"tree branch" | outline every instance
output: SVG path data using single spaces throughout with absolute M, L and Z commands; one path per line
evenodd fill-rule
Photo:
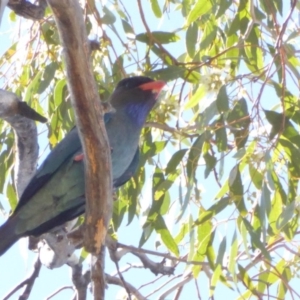
M 72 267 L 72 281 L 76 289 L 76 300 L 85 300 L 87 295 L 87 289 L 88 285 L 90 282 L 90 271 L 86 271 L 85 273 L 82 273 L 82 266 L 81 264 L 77 264 Z
M 158 297 L 158 300 L 161 300 L 166 299 L 167 296 L 177 289 L 179 289 L 181 288 L 187 283 L 193 279 L 193 277 L 191 273 L 190 273 L 180 281 L 170 288 L 168 290 Z
M 107 237 L 106 240 L 106 244 L 108 248 L 110 256 L 113 262 L 114 261 L 117 266 L 118 273 L 120 277 L 120 278 L 123 282 L 122 274 L 119 270 L 118 262 L 121 258 L 123 256 L 127 254 L 128 253 L 130 253 L 138 257 L 141 261 L 144 267 L 149 269 L 156 275 L 160 274 L 165 275 L 173 275 L 174 273 L 175 268 L 174 267 L 166 266 L 164 265 L 165 257 L 164 257 L 163 261 L 159 263 L 155 262 L 148 258 L 146 254 L 142 253 L 137 248 L 129 246 L 130 250 L 128 248 L 124 247 L 120 249 L 117 247 L 121 245 L 115 241 L 111 238 Z
M 143 264 L 145 268 L 149 268 L 153 274 L 154 273 L 156 275 L 160 274 L 165 275 L 174 275 L 174 271 L 176 269 L 172 266 L 173 267 L 168 266 L 165 266 L 164 263 L 165 260 L 159 263 L 157 263 L 149 259 L 146 255 L 141 253 L 137 253 L 133 252 L 132 254 L 136 256 L 140 259 Z
M 4 10 L 8 2 L 8 0 L 0 0 L 0 24 L 1 26 L 1 22 Z
M 39 0 L 39 5 L 37 5 L 25 0 L 9 0 L 7 6 L 17 14 L 25 18 L 35 20 L 39 20 L 43 18 L 47 4 L 46 0 Z
M 57 290 L 47 297 L 46 296 L 45 300 L 49 300 L 57 295 L 62 291 L 66 289 L 72 289 L 73 291 L 73 287 L 71 286 L 66 286 L 62 287 Z
M 17 145 L 15 169 L 15 182 L 17 194 L 21 195 L 36 170 L 39 149 L 37 139 L 37 130 L 35 120 L 46 123 L 47 119 L 40 115 L 35 111 L 29 107 L 26 103 L 21 101 L 15 94 L 4 90 L 0 90 L 0 117 L 9 123 L 14 128 Z M 32 274 L 26 279 L 16 286 L 5 298 L 8 298 L 26 284 L 26 287 L 19 299 L 27 299 L 29 296 L 35 280 L 38 276 L 41 266 L 39 257 L 37 257 Z
M 68 83 L 72 101 L 75 111 L 77 124 L 82 142 L 85 159 L 86 205 L 86 229 L 84 237 L 84 244 L 86 249 L 93 254 L 92 276 L 95 299 L 104 299 L 105 282 L 103 270 L 104 262 L 98 260 L 103 258 L 103 247 L 108 225 L 111 218 L 112 208 L 112 190 L 111 169 L 110 150 L 103 119 L 103 113 L 95 81 L 93 75 L 89 54 L 90 50 L 86 34 L 82 11 L 78 1 L 70 0 L 48 0 L 48 4 L 52 8 L 64 50 Z M 100 176 L 105 173 L 107 176 Z
M 34 120 L 37 120 L 41 122 L 45 122 L 48 120 L 40 115 L 32 109 L 24 102 L 23 102 L 13 93 L 4 90 L 0 90 L 0 118 L 8 122 L 13 128 L 15 132 L 17 143 L 17 151 L 15 169 L 15 177 L 16 187 L 18 195 L 21 195 L 36 170 L 39 147 L 37 141 L 37 128 Z
M 130 291 L 138 300 L 147 300 L 134 286 L 129 283 L 125 281 L 125 282 L 120 279 L 121 278 L 110 276 L 109 274 L 105 274 L 105 278 L 107 283 L 110 284 L 118 285 L 122 287 L 123 287 L 124 283 L 126 285 L 126 289 Z
M 198 265 L 205 266 L 209 264 L 206 262 L 192 261 L 188 261 L 187 258 L 187 254 L 186 256 L 182 258 L 178 258 L 167 253 L 163 253 L 159 252 L 136 247 L 129 245 L 127 245 L 117 242 L 117 247 L 119 248 L 123 248 L 122 251 L 122 252 L 119 251 L 117 252 L 120 257 L 120 255 L 119 253 L 127 253 L 129 252 L 134 254 L 137 253 L 143 253 L 161 257 L 171 260 L 188 264 L 194 265 Z

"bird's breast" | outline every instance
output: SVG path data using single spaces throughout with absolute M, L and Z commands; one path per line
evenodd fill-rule
M 111 149 L 112 171 L 113 178 L 120 178 L 127 169 L 132 161 L 138 146 L 140 131 L 140 129 L 135 126 L 128 119 L 124 118 L 118 118 L 118 120 L 111 120 L 106 128 L 108 136 Z M 119 122 L 122 122 L 122 125 L 120 126 Z

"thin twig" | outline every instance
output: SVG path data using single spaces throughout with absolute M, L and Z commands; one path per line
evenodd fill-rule
M 144 297 L 134 286 L 127 282 L 125 282 L 126 288 L 139 300 L 146 300 L 149 298 Z M 123 287 L 123 283 L 120 278 L 111 276 L 109 274 L 105 274 L 106 281 L 108 284 L 112 284 L 117 285 Z
M 26 300 L 28 299 L 35 281 L 39 274 L 41 267 L 41 263 L 38 256 L 34 264 L 33 269 L 30 275 L 24 280 L 15 287 L 14 287 L 12 291 L 11 291 L 5 296 L 4 296 L 3 300 L 7 300 L 8 299 L 15 293 L 24 286 L 26 285 L 26 287 L 24 291 L 20 297 L 19 296 L 19 300 Z
M 193 265 L 200 265 L 202 266 L 207 265 L 209 264 L 205 262 L 193 261 L 187 261 L 187 259 L 185 258 L 178 258 L 167 253 L 163 253 L 159 252 L 136 247 L 123 244 L 118 242 L 117 245 L 118 247 L 128 249 L 132 251 L 134 253 L 143 253 L 161 257 L 175 261 Z
M 45 300 L 49 300 L 57 295 L 61 292 L 66 289 L 70 289 L 74 290 L 75 289 L 71 286 L 66 286 L 62 287 L 57 290 L 47 297 L 46 296 Z

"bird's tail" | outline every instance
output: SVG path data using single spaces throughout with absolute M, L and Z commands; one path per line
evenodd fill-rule
M 1 256 L 21 237 L 15 234 L 15 219 L 12 217 L 8 219 L 6 223 L 3 224 L 0 228 L 0 256 Z

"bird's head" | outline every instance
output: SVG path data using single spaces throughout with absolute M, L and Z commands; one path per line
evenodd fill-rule
M 153 107 L 157 99 L 160 92 L 165 85 L 165 82 L 161 81 L 155 81 L 147 77 L 139 76 L 124 79 L 119 82 L 111 97 L 110 101 L 113 107 L 118 111 L 124 112 L 129 115 L 132 120 L 139 126 L 143 125 L 150 111 Z

